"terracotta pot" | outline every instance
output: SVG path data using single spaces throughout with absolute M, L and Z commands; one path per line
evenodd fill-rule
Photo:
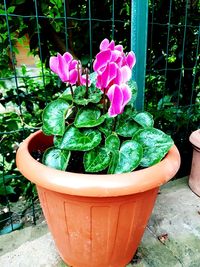
M 200 129 L 195 131 L 190 135 L 189 140 L 193 146 L 193 154 L 192 161 L 191 172 L 189 178 L 189 185 L 192 191 L 198 195 L 199 197 L 200 195 Z
M 43 150 L 52 145 L 52 137 L 45 137 L 42 132 L 38 131 L 26 139 L 20 146 L 17 153 L 17 167 L 23 175 L 36 184 L 44 214 L 62 259 L 69 265 L 75 267 L 124 267 L 132 258 L 140 242 L 150 215 L 152 211 L 159 187 L 175 175 L 180 165 L 180 156 L 177 148 L 173 146 L 164 160 L 152 167 L 130 173 L 111 175 L 82 174 L 65 172 L 50 168 L 38 162 L 31 156 L 31 152 L 39 150 Z

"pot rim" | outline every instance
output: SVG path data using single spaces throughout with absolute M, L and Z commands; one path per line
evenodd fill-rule
M 33 158 L 30 153 L 30 145 L 33 145 L 34 141 L 44 135 L 41 130 L 40 130 L 32 134 L 21 143 L 17 152 L 16 159 L 16 163 L 19 171 L 29 180 L 37 185 L 56 192 L 79 196 L 98 197 L 107 197 L 127 195 L 143 192 L 160 186 L 170 180 L 177 172 L 180 166 L 180 155 L 178 150 L 174 144 L 164 159 L 160 162 L 150 167 L 128 173 L 118 174 L 84 174 L 61 171 L 44 165 Z

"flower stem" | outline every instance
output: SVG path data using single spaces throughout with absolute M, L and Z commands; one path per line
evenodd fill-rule
M 117 117 L 118 116 L 114 117 L 113 129 L 112 129 L 115 133 L 117 121 Z
M 70 89 L 72 97 L 73 99 L 74 95 L 73 89 L 71 84 L 69 84 Z
M 80 68 L 81 64 L 79 60 L 77 65 L 78 75 L 78 80 L 77 83 L 79 87 L 80 84 Z
M 88 85 L 89 73 L 89 69 L 87 68 L 85 69 L 86 79 L 86 93 L 85 97 L 88 98 Z
M 105 114 L 106 102 L 106 90 L 104 87 L 103 100 L 103 114 Z

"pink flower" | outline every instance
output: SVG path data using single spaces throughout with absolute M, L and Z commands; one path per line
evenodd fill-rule
M 126 57 L 124 57 L 123 65 L 127 65 L 131 70 L 133 68 L 136 62 L 136 58 L 134 53 L 131 51 L 130 51 Z
M 73 85 L 77 82 L 78 77 L 77 62 L 78 64 L 77 60 L 74 60 L 71 54 L 67 52 L 62 55 L 58 53 L 57 56 L 58 57 L 52 56 L 50 59 L 50 66 L 51 70 L 59 76 L 62 81 L 63 82 L 67 83 L 67 82 Z
M 127 84 L 123 84 L 119 85 L 113 84 L 109 89 L 107 93 L 107 95 L 111 103 L 108 113 L 110 117 L 114 117 L 123 112 L 125 106 L 130 100 L 132 96 L 131 90 Z
M 58 57 L 52 56 L 50 59 L 50 66 L 51 70 L 59 76 L 62 81 L 63 82 L 68 83 L 72 85 L 76 84 L 78 82 L 79 84 L 77 85 L 86 85 L 86 75 L 82 75 L 82 67 L 80 63 L 78 68 L 78 61 L 73 59 L 73 56 L 69 53 L 67 52 L 63 54 L 63 56 L 58 53 L 57 56 Z M 90 85 L 90 81 L 88 81 L 88 85 Z
M 120 85 L 121 83 L 125 83 L 131 79 L 132 69 L 135 64 L 136 60 L 135 55 L 132 51 L 130 52 L 126 55 L 123 51 L 123 46 L 121 45 L 115 45 L 115 42 L 112 40 L 110 43 L 108 39 L 105 39 L 101 42 L 100 47 L 100 51 L 96 56 L 96 58 L 93 65 L 93 69 L 97 72 L 97 81 L 96 86 L 102 90 L 103 92 L 107 92 L 110 87 L 115 84 Z

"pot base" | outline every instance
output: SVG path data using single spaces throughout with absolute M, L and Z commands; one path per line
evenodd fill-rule
M 125 267 L 131 260 L 134 255 L 143 235 L 147 222 L 152 211 L 157 194 L 158 188 L 153 189 L 145 192 L 132 195 L 116 197 L 82 197 L 69 195 L 51 191 L 41 187 L 37 186 L 39 196 L 45 217 L 47 221 L 50 230 L 54 238 L 57 247 L 64 262 L 73 267 Z

